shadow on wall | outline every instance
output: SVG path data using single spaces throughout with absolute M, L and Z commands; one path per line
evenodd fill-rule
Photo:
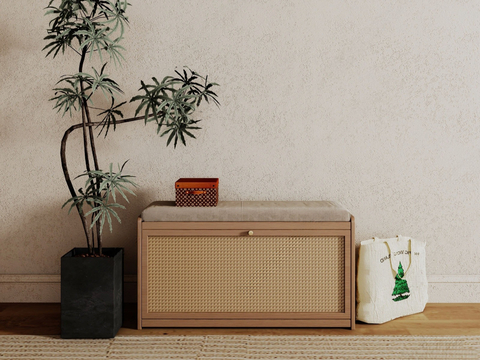
M 6 222 L 5 226 L 0 226 L 0 238 L 2 245 L 2 250 L 0 254 L 0 274 L 29 274 L 33 275 L 44 274 L 60 274 L 60 258 L 67 252 L 75 247 L 86 247 L 86 242 L 79 217 L 73 208 L 69 216 L 67 208 L 61 209 L 62 204 L 41 205 L 35 206 L 34 210 L 20 214 L 12 214 Z M 151 201 L 147 199 L 146 192 L 138 190 L 136 197 L 130 197 L 130 204 L 125 204 L 126 210 L 118 210 L 122 223 L 113 220 L 113 233 L 110 232 L 106 223 L 103 233 L 103 247 L 123 247 L 125 251 L 125 274 L 136 274 L 137 234 L 137 220 L 142 211 Z
M 137 270 L 137 220 L 144 208 L 148 206 L 152 202 L 147 194 L 146 190 L 137 189 L 135 192 L 137 196 L 130 196 L 129 199 L 130 203 L 121 203 L 127 208 L 121 212 L 120 216 L 122 223 L 113 224 L 113 230 L 112 234 L 108 229 L 104 229 L 104 247 L 124 247 L 124 264 L 125 274 L 136 274 Z
M 0 24 L 4 24 L 0 28 L 0 32 L 2 35 L 0 38 L 0 47 L 1 51 L 0 54 L 0 58 L 7 55 L 11 52 L 17 50 L 29 50 L 30 46 L 29 42 L 35 41 L 27 36 L 19 35 L 18 29 L 13 28 L 10 26 L 5 26 L 5 23 L 0 22 Z

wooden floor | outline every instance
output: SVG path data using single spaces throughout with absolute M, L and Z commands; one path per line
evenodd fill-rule
M 119 335 L 230 335 L 236 334 L 241 335 L 363 335 L 480 335 L 480 303 L 473 304 L 428 304 L 423 313 L 405 317 L 380 325 L 373 325 L 357 323 L 356 330 L 352 331 L 347 329 L 311 329 L 265 328 L 261 329 L 227 328 L 159 328 L 136 330 L 136 308 L 134 304 L 125 304 L 124 327 L 119 331 Z M 0 304 L 0 335 L 60 335 L 60 304 L 36 304 Z

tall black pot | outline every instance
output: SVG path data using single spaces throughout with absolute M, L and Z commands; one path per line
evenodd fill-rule
M 61 338 L 114 338 L 123 323 L 123 263 L 124 253 L 123 248 L 104 248 L 103 253 L 109 257 L 78 257 L 77 255 L 87 254 L 87 248 L 75 248 L 61 257 Z

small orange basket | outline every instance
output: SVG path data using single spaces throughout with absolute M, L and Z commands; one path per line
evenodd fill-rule
M 218 194 L 219 178 L 181 178 L 175 182 L 176 206 L 179 207 L 213 207 L 218 205 Z

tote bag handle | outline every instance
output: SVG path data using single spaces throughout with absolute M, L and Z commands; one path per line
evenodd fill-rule
M 407 273 L 411 266 L 412 262 L 412 241 L 410 237 L 408 241 L 409 245 L 409 250 L 408 248 L 409 254 L 409 264 L 407 268 L 404 272 L 403 278 L 404 277 L 405 277 Z M 385 243 L 388 249 L 390 256 L 390 264 L 394 277 L 398 274 L 397 270 L 394 269 L 392 262 L 393 255 L 389 244 L 388 241 L 385 241 Z M 399 238 L 399 236 L 396 237 Z

